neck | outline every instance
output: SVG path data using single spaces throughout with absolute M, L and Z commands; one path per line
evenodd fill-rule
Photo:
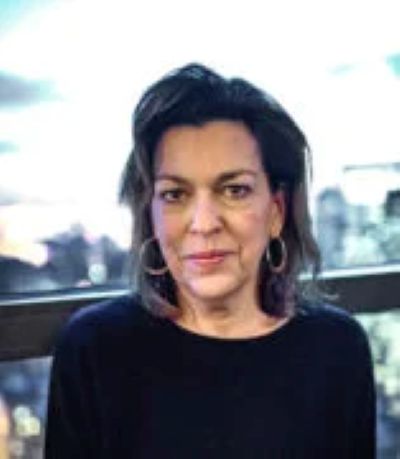
M 234 338 L 243 338 L 261 335 L 271 332 L 284 323 L 286 319 L 278 318 L 267 314 L 263 312 L 259 303 L 253 298 L 242 299 L 234 298 L 221 300 L 205 301 L 185 295 L 181 292 L 178 296 L 178 302 L 181 313 L 174 321 L 182 327 L 200 334 L 219 337 Z

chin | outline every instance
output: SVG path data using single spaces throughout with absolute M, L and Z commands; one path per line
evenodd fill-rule
M 190 295 L 202 300 L 208 301 L 223 300 L 228 298 L 241 289 L 242 283 L 235 279 L 230 278 L 227 276 L 214 276 L 210 278 L 192 279 L 187 283 L 183 289 L 187 291 Z

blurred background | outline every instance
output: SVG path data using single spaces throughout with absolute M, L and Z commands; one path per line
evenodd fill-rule
M 95 288 L 127 288 L 129 277 L 128 252 L 131 226 L 128 212 L 117 204 L 118 178 L 131 147 L 130 124 L 132 109 L 145 87 L 173 68 L 197 60 L 228 76 L 243 76 L 271 93 L 290 111 L 309 138 L 313 159 L 313 176 L 310 192 L 314 230 L 322 250 L 324 271 L 330 272 L 362 269 L 400 271 L 400 61 L 399 2 L 386 0 L 319 2 L 315 0 L 250 1 L 154 2 L 70 0 L 0 0 L 0 299 L 20 294 L 27 298 L 36 292 L 85 291 Z M 50 357 L 0 363 L 0 458 L 41 458 Z M 379 431 L 379 459 L 400 458 L 400 310 L 386 310 L 383 303 L 379 313 L 357 315 L 369 335 L 374 356 L 378 393 Z

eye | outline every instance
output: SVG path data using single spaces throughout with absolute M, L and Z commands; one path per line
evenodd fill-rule
M 223 193 L 225 197 L 233 199 L 241 199 L 247 197 L 252 191 L 252 187 L 246 184 L 230 184 L 223 187 Z
M 163 190 L 158 193 L 158 194 L 161 200 L 167 203 L 179 203 L 183 201 L 186 195 L 186 191 L 180 188 L 172 188 L 170 189 Z

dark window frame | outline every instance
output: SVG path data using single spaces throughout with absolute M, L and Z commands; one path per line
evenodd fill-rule
M 126 290 L 91 289 L 86 291 L 73 290 L 69 291 L 28 294 L 17 294 L 0 297 L 0 361 L 23 359 L 48 356 L 52 354 L 54 344 L 60 329 L 71 314 L 79 309 L 91 304 L 124 294 Z M 400 266 L 377 267 L 379 268 L 350 269 L 326 272 L 321 276 L 321 284 L 324 291 L 332 295 L 332 302 L 337 304 L 353 313 L 375 313 L 400 308 Z

